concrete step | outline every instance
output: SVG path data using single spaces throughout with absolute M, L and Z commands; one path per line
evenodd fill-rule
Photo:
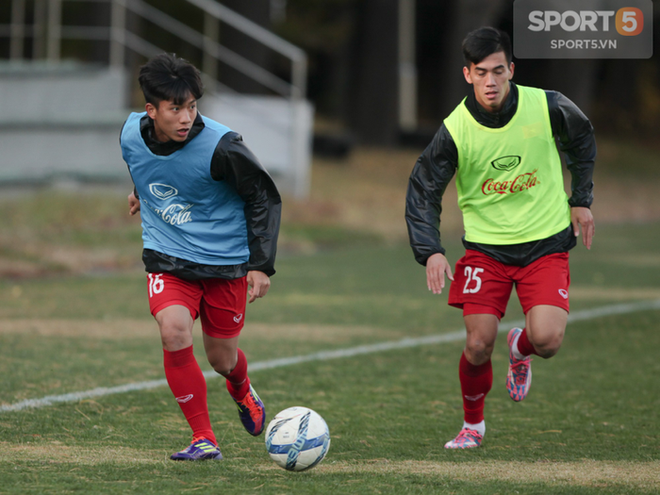
M 44 63 L 3 63 L 0 67 L 0 183 L 38 183 L 65 178 L 102 181 L 130 181 L 119 148 L 119 132 L 127 114 L 124 109 L 127 102 L 128 80 L 124 72 L 99 66 L 64 63 L 55 65 Z
M 121 71 L 70 64 L 52 66 L 35 64 L 12 66 L 0 64 L 0 184 L 31 183 L 65 180 L 130 182 L 130 177 L 121 155 L 119 136 L 122 125 L 130 111 L 126 107 L 127 75 Z M 245 142 L 271 174 L 282 192 L 302 198 L 308 194 L 311 157 L 313 107 L 306 101 L 293 102 L 279 97 L 207 94 L 200 101 L 200 111 L 243 135 Z
M 56 120 L 63 119 L 77 119 L 82 116 L 90 116 L 115 112 L 126 107 L 128 102 L 128 75 L 123 71 L 100 66 L 71 63 L 54 64 L 40 63 L 1 63 L 0 68 L 0 121 L 14 121 L 18 119 L 29 121 L 40 119 Z
M 89 181 L 131 181 L 122 158 L 119 143 L 119 133 L 127 114 L 114 116 L 107 115 L 103 118 L 82 118 L 62 120 L 51 119 L 30 122 L 24 119 L 17 123 L 0 122 L 0 182 L 9 183 L 43 182 L 65 178 Z

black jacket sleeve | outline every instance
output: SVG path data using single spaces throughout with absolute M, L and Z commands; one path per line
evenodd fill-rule
M 222 137 L 215 150 L 211 164 L 211 175 L 214 180 L 220 181 L 224 180 L 234 188 L 245 203 L 244 211 L 246 217 L 250 255 L 247 269 L 262 271 L 271 277 L 275 272 L 274 266 L 281 215 L 281 197 L 271 177 L 251 151 L 247 147 L 238 133 L 230 132 Z
M 431 142 L 418 159 L 414 167 L 409 180 L 406 199 L 406 219 L 410 243 L 416 259 L 420 264 L 425 265 L 430 256 L 437 253 L 445 254 L 445 250 L 441 245 L 441 241 L 439 229 L 442 197 L 457 168 L 458 160 L 458 149 L 443 123 Z
M 569 99 L 557 91 L 546 91 L 553 134 L 558 138 L 560 150 L 565 154 L 567 167 L 572 177 L 571 185 L 572 195 L 569 201 L 570 207 L 590 207 L 593 201 L 593 173 L 596 155 L 596 145 L 593 126 L 581 110 Z

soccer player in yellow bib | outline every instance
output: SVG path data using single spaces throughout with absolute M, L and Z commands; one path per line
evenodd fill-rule
M 410 241 L 416 260 L 426 268 L 428 290 L 439 295 L 445 287 L 445 275 L 451 282 L 448 300 L 450 305 L 462 309 L 467 333 L 466 344 L 459 363 L 459 375 L 463 397 L 464 423 L 457 437 L 445 444 L 448 449 L 478 448 L 485 436 L 484 403 L 493 381 L 491 358 L 500 319 L 504 316 L 511 290 L 515 287 L 525 315 L 525 328 L 512 328 L 508 335 L 510 362 L 506 382 L 508 392 L 513 401 L 521 401 L 527 396 L 531 383 L 531 355 L 551 358 L 560 348 L 567 323 L 570 278 L 568 255 L 581 231 L 583 245 L 590 249 L 595 229 L 590 207 L 593 199 L 592 179 L 596 148 L 592 125 L 579 108 L 561 93 L 517 85 L 511 81 L 514 73 L 510 39 L 506 33 L 490 27 L 482 27 L 468 34 L 463 43 L 464 62 L 463 75 L 473 90 L 445 120 L 429 145 L 420 156 L 411 174 L 406 198 L 406 218 Z M 439 228 L 442 196 L 454 174 L 465 231 L 463 241 L 466 251 L 453 272 L 441 243 Z M 555 139 L 557 138 L 572 177 L 570 199 L 564 189 L 560 158 Z

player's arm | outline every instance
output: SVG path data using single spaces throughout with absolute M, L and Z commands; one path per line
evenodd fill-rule
M 435 293 L 440 294 L 445 285 L 445 275 L 453 281 L 451 267 L 444 255 L 446 250 L 442 247 L 439 228 L 442 209 L 442 197 L 455 172 L 458 161 L 458 153 L 454 142 L 446 128 L 442 125 L 429 145 L 419 157 L 410 176 L 406 198 L 406 211 L 405 215 L 410 243 L 417 261 L 426 267 L 428 288 Z
M 595 224 L 590 209 L 593 199 L 593 173 L 596 155 L 596 145 L 593 126 L 589 120 L 579 108 L 569 99 L 559 92 L 547 91 L 547 95 L 553 134 L 558 137 L 560 149 L 565 155 L 567 167 L 572 176 L 571 185 L 572 192 L 569 202 L 571 209 L 571 220 L 576 237 L 582 231 L 584 245 L 590 249 L 595 229 Z
M 131 216 L 136 214 L 140 209 L 140 205 L 139 196 L 135 187 L 134 186 L 134 190 L 128 195 L 129 212 Z
M 269 277 L 275 273 L 274 267 L 281 215 L 281 197 L 272 179 L 254 155 L 247 147 L 238 133 L 231 132 L 222 137 L 215 150 L 211 166 L 211 175 L 216 180 L 225 180 L 234 187 L 245 203 L 244 211 L 246 219 L 250 257 L 248 263 L 248 283 L 251 287 L 250 291 L 251 301 L 266 294 L 270 285 Z

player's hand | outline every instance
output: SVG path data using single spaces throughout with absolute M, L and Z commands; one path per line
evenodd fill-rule
M 264 272 L 258 271 L 248 271 L 247 276 L 247 282 L 249 287 L 248 294 L 250 297 L 248 303 L 251 303 L 257 299 L 265 296 L 269 290 L 270 284 L 270 279 Z
M 580 234 L 580 226 L 582 230 L 583 242 L 585 248 L 590 249 L 593 237 L 595 234 L 595 225 L 593 216 L 590 209 L 585 207 L 571 207 L 571 221 L 573 228 L 574 234 L 577 238 Z
M 428 258 L 426 266 L 427 284 L 429 290 L 436 294 L 441 294 L 445 286 L 445 273 L 448 279 L 452 281 L 454 280 L 451 267 L 445 256 L 440 253 L 436 253 Z
M 135 215 L 140 209 L 140 203 L 139 199 L 137 199 L 133 191 L 128 195 L 128 199 L 129 211 L 130 215 Z

